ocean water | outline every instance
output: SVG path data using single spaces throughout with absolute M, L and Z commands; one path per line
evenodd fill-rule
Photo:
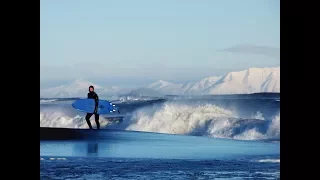
M 199 179 L 280 179 L 279 164 L 278 162 L 254 162 L 239 160 L 230 161 L 212 160 L 193 161 L 187 160 L 167 160 L 155 159 L 151 160 L 147 159 L 118 159 L 82 158 L 56 158 L 46 159 L 42 158 L 40 161 L 40 179 L 88 179 L 92 180 L 109 179 L 160 179 L 177 179 L 181 180 L 188 179 L 192 180 Z
M 171 96 L 160 99 L 148 97 L 122 97 L 111 100 L 120 107 L 120 114 L 113 114 L 100 117 L 102 131 L 86 130 L 87 126 L 83 113 L 75 111 L 70 105 L 75 99 L 40 99 L 40 127 L 63 128 L 77 128 L 84 137 L 79 139 L 63 138 L 52 140 L 40 139 L 40 179 L 47 179 L 280 179 L 280 94 L 256 94 L 249 95 L 211 96 L 185 97 Z M 59 132 L 52 132 L 52 136 L 58 135 Z M 94 116 L 91 123 L 95 126 Z

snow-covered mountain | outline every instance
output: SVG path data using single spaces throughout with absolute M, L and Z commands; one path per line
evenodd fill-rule
M 116 86 L 112 86 L 108 88 L 104 88 L 98 85 L 83 79 L 79 79 L 69 84 L 51 88 L 45 89 L 40 90 L 40 96 L 43 97 L 49 98 L 51 97 L 56 98 L 60 98 L 79 97 L 86 97 L 88 92 L 88 88 L 91 84 L 92 85 L 94 86 L 96 93 L 97 91 L 99 95 L 105 95 L 112 94 L 120 90 L 120 88 Z
M 244 94 L 262 92 L 280 92 L 280 66 L 275 68 L 250 68 L 246 70 L 235 72 L 231 72 L 222 77 L 215 83 L 210 87 L 203 92 L 206 94 Z
M 160 81 L 157 81 L 147 86 L 147 88 L 153 89 L 160 92 L 164 94 L 180 94 L 183 88 L 183 84 L 176 84 L 162 80 L 158 80 Z
M 156 97 L 161 98 L 159 97 L 164 97 L 165 95 L 161 93 L 160 92 L 150 88 L 146 88 L 142 87 L 143 88 L 139 88 L 133 89 L 130 91 L 120 95 L 121 96 L 126 96 L 143 97 L 143 96 L 150 97 Z
M 40 90 L 40 97 L 52 97 L 56 98 L 63 97 L 85 97 L 87 94 L 89 85 L 93 85 L 99 95 L 116 96 L 130 95 L 139 96 L 143 96 L 182 95 L 186 95 L 231 94 L 243 94 L 263 92 L 280 92 L 280 67 L 275 67 L 273 68 L 250 68 L 246 70 L 228 73 L 223 76 L 217 76 L 207 77 L 197 82 L 191 82 L 183 84 L 178 84 L 160 80 L 144 87 L 140 87 L 132 89 L 123 89 L 117 86 L 103 87 L 85 80 L 77 80 L 69 84 L 57 87 Z
M 280 67 L 273 68 L 250 68 L 246 70 L 235 72 L 230 72 L 223 76 L 216 77 L 216 76 L 204 78 L 198 82 L 194 83 L 180 84 L 176 84 L 169 82 L 161 80 L 149 85 L 148 87 L 168 95 L 177 95 L 188 94 L 192 95 L 209 94 L 243 94 L 263 92 L 280 92 Z
M 212 77 L 208 77 L 203 79 L 198 82 L 193 84 L 190 88 L 186 89 L 185 92 L 187 94 L 203 94 L 203 91 L 215 84 L 221 77 L 213 76 Z

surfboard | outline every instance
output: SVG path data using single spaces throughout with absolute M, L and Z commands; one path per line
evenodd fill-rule
M 72 104 L 72 107 L 79 111 L 87 113 L 94 113 L 95 103 L 94 99 L 90 99 L 86 98 L 83 99 L 79 99 L 75 100 Z M 118 110 L 115 105 L 110 102 L 106 100 L 99 100 L 98 105 L 97 115 L 98 114 L 107 114 L 112 113 L 118 111 Z

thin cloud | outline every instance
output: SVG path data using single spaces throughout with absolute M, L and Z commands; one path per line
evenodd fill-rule
M 239 53 L 256 54 L 264 55 L 270 57 L 276 57 L 276 58 L 280 57 L 280 49 L 278 48 L 271 47 L 265 46 L 249 45 L 241 44 L 243 45 L 238 45 L 228 48 L 220 50 L 221 51 L 226 52 Z

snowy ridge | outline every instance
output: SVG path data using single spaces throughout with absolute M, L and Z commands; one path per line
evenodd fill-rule
M 86 97 L 88 92 L 88 88 L 91 84 L 92 85 L 94 86 L 95 90 L 99 95 L 112 94 L 120 90 L 120 88 L 116 86 L 112 86 L 108 88 L 104 88 L 94 83 L 82 79 L 78 79 L 73 82 L 66 85 L 45 89 L 40 90 L 40 96 L 42 97 L 51 98 L 62 98 L 81 97 Z
M 94 86 L 99 95 L 106 95 L 110 96 L 119 95 L 129 95 L 148 96 L 152 93 L 152 96 L 173 95 L 206 95 L 229 94 L 244 94 L 268 92 L 280 92 L 280 67 L 276 67 L 272 68 L 251 68 L 241 71 L 227 73 L 225 76 L 215 76 L 203 78 L 198 82 L 191 82 L 183 84 L 177 84 L 162 80 L 157 81 L 145 87 L 130 89 L 123 89 L 117 86 L 105 87 L 100 86 L 85 80 L 77 80 L 69 84 L 52 88 L 40 90 L 40 97 L 47 97 L 57 98 L 62 97 L 82 97 L 87 95 L 89 85 Z
M 208 77 L 203 79 L 199 82 L 194 84 L 191 88 L 187 89 L 186 92 L 188 94 L 199 93 L 204 94 L 200 92 L 204 90 L 205 90 L 215 84 L 221 77 L 218 77 L 214 76 L 212 77 Z
M 147 88 L 148 88 L 161 92 L 159 93 L 168 94 L 180 94 L 182 89 L 183 89 L 184 84 L 183 86 L 183 84 L 176 84 L 169 82 L 161 80 L 158 81 L 147 86 Z
M 262 92 L 280 92 L 280 67 L 275 68 L 250 68 L 244 71 L 232 72 L 227 74 L 205 91 L 205 94 L 244 94 Z
M 149 88 L 137 88 L 135 89 L 134 89 L 128 92 L 123 94 L 122 96 L 141 97 L 163 97 L 165 96 L 161 93 L 153 89 Z
M 187 95 L 185 94 L 194 95 L 203 95 L 226 94 L 247 94 L 251 93 L 272 92 L 280 92 L 280 67 L 276 67 L 272 68 L 250 68 L 246 70 L 234 72 L 230 72 L 223 76 L 218 76 L 208 77 L 203 79 L 198 82 L 194 83 L 180 84 L 176 84 L 161 80 L 154 83 L 148 86 L 148 87 L 169 95 Z

